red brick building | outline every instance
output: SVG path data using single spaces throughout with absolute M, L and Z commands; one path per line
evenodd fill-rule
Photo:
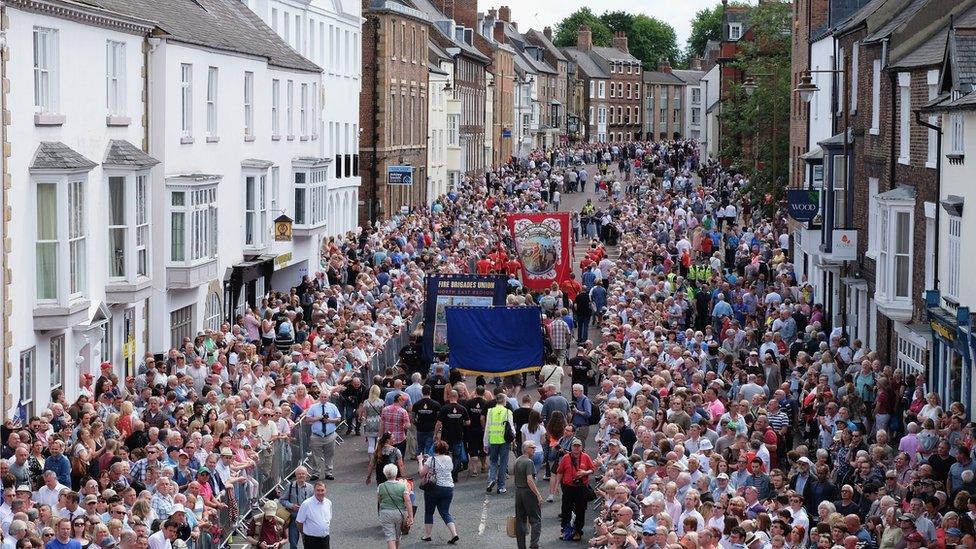
M 607 138 L 609 142 L 624 142 L 642 138 L 642 95 L 643 73 L 641 61 L 629 53 L 628 38 L 624 32 L 616 32 L 613 38 L 613 47 L 593 47 L 590 51 L 592 59 L 609 77 L 607 96 L 608 113 Z
M 427 41 L 430 30 L 429 20 L 419 11 L 394 0 L 363 0 L 363 17 L 362 48 L 363 74 L 360 112 L 362 177 L 360 219 L 369 222 L 385 219 L 405 206 L 424 205 L 427 195 L 427 110 L 428 54 Z M 412 185 L 389 185 L 388 169 L 392 166 L 408 166 L 412 168 Z

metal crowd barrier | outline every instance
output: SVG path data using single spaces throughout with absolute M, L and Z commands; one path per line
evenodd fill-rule
M 220 509 L 217 514 L 215 535 L 201 535 L 193 549 L 219 549 L 227 547 L 249 546 L 244 538 L 250 525 L 251 515 L 260 511 L 262 503 L 269 499 L 277 499 L 277 495 L 287 484 L 299 466 L 307 465 L 310 455 L 311 425 L 304 424 L 301 416 L 287 439 L 279 439 L 258 451 L 255 466 L 246 471 L 247 480 L 233 485 L 229 490 L 233 491 L 237 519 L 233 520 L 230 508 Z M 370 375 L 383 372 L 386 367 L 393 366 L 398 362 L 399 350 L 409 343 L 410 336 L 423 319 L 422 309 L 412 317 L 398 334 L 388 340 L 382 349 L 377 351 L 369 360 Z M 225 502 L 229 499 L 226 494 L 221 494 L 218 499 Z

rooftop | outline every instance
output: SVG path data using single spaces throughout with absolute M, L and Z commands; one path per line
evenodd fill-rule
M 41 142 L 36 150 L 29 170 L 90 170 L 98 165 L 61 142 Z

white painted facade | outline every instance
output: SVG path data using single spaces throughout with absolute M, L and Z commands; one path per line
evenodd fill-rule
M 326 202 L 327 175 L 333 168 L 331 158 L 312 166 L 302 157 L 318 158 L 321 149 L 316 120 L 316 91 L 320 83 L 320 74 L 270 66 L 265 59 L 199 47 L 173 41 L 154 39 L 149 56 L 149 108 L 150 152 L 165 168 L 154 171 L 152 182 L 153 220 L 155 230 L 153 269 L 158 275 L 153 279 L 149 347 L 155 350 L 168 349 L 205 328 L 214 328 L 226 315 L 229 308 L 223 285 L 228 269 L 252 257 L 274 258 L 275 270 L 271 285 L 280 290 L 299 284 L 301 276 L 318 265 L 320 244 L 327 233 L 329 221 Z M 271 220 L 283 213 L 295 221 L 292 242 L 274 242 Z M 209 121 L 210 74 L 217 69 L 216 126 Z M 183 128 L 184 93 L 187 70 L 191 76 L 189 129 Z M 259 296 L 269 289 L 263 278 L 256 282 L 255 292 Z
M 976 272 L 976 241 L 963 235 L 976 235 L 976 207 L 969 207 L 976 204 L 976 189 L 972 184 L 976 169 L 973 161 L 976 157 L 976 109 L 948 113 L 941 115 L 941 124 L 944 132 L 942 148 L 940 202 L 946 201 L 953 197 L 963 198 L 962 216 L 956 217 L 939 205 L 938 256 L 938 267 L 939 289 L 942 295 L 972 309 L 976 308 L 976 285 L 969 285 L 962 280 L 963 274 Z M 961 162 L 950 161 L 949 155 L 964 155 Z
M 818 147 L 817 143 L 833 136 L 831 117 L 831 98 L 833 94 L 833 85 L 834 79 L 832 74 L 812 72 L 811 76 L 815 85 L 819 86 L 819 91 L 814 94 L 810 102 L 808 150 Z M 810 66 L 812 71 L 823 70 L 830 70 L 834 68 L 834 37 L 829 34 L 823 38 L 812 43 L 811 47 Z
M 453 77 L 453 63 L 441 61 L 439 71 L 430 70 L 428 80 L 428 134 L 427 159 L 428 189 L 427 204 L 431 203 L 438 197 L 446 193 L 448 189 L 447 150 L 448 115 L 447 110 L 451 84 Z
M 484 127 L 483 154 L 490 168 L 491 159 L 494 159 L 493 148 L 494 100 L 494 94 L 496 90 L 494 83 L 494 75 L 486 70 L 485 75 L 486 88 L 485 91 L 485 108 Z
M 361 54 L 361 3 L 354 0 L 245 0 L 245 4 L 253 11 L 293 49 L 322 68 L 318 103 L 321 113 L 317 119 L 319 140 L 317 155 L 334 160 L 328 176 L 329 235 L 335 235 L 358 227 L 359 189 L 362 178 L 358 175 L 359 133 L 359 117 L 362 67 Z
M 143 142 L 143 35 L 150 27 L 131 18 L 107 16 L 100 18 L 85 8 L 67 9 L 63 18 L 49 15 L 41 2 L 37 11 L 27 11 L 13 1 L 6 5 L 10 23 L 5 36 L 10 53 L 6 75 L 14 84 L 9 93 L 11 155 L 9 161 L 13 184 L 9 192 L 11 240 L 10 256 L 12 309 L 9 327 L 13 337 L 10 360 L 13 367 L 8 381 L 13 402 L 4 402 L 4 417 L 11 417 L 20 401 L 27 413 L 47 407 L 52 389 L 62 388 L 70 395 L 77 395 L 81 374 L 98 371 L 102 360 L 121 361 L 124 322 L 139 354 L 144 351 L 146 304 L 144 287 L 159 273 L 136 274 L 134 247 L 123 259 L 129 278 L 111 277 L 109 238 L 109 175 L 125 175 L 125 192 L 134 191 L 136 174 L 113 171 L 102 165 L 110 140 L 125 140 L 140 148 Z M 89 169 L 57 170 L 30 170 L 41 142 L 61 142 L 95 165 Z M 108 49 L 116 52 L 112 82 L 114 105 L 108 108 Z M 132 301 L 118 302 L 123 294 L 110 291 L 127 281 L 144 289 L 129 294 Z M 40 103 L 33 83 L 38 72 L 44 72 Z M 44 35 L 42 51 L 34 56 L 35 32 Z M 134 192 L 124 201 L 125 208 L 135 208 Z M 80 23 L 82 17 L 96 17 L 95 24 Z M 122 229 L 134 237 L 134 222 Z M 41 67 L 35 67 L 35 57 L 42 58 Z M 156 170 L 139 172 L 143 177 Z
M 704 122 L 701 145 L 703 151 L 702 158 L 718 158 L 719 136 L 719 117 L 721 105 L 720 98 L 720 66 L 716 64 L 707 71 L 701 80 L 703 92 L 703 118 Z

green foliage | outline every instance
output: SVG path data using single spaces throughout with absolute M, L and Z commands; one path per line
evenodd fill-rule
M 636 15 L 621 11 L 608 11 L 599 16 L 595 15 L 590 8 L 584 6 L 557 24 L 554 42 L 557 47 L 567 47 L 576 46 L 578 28 L 585 23 L 592 29 L 594 46 L 612 46 L 613 32 L 623 32 L 627 33 L 630 53 L 642 61 L 646 69 L 655 69 L 660 58 L 665 56 L 674 64 L 678 62 L 680 57 L 675 31 L 670 25 L 655 18 L 640 14 Z
M 672 26 L 655 18 L 640 14 L 634 17 L 632 31 L 628 36 L 630 53 L 642 61 L 645 68 L 649 70 L 655 70 L 661 57 L 665 57 L 673 64 L 677 63 L 679 55 L 675 30 Z
M 752 195 L 771 194 L 775 197 L 780 197 L 788 175 L 790 98 L 792 93 L 790 68 L 791 24 L 790 4 L 767 1 L 752 11 L 750 27 L 755 35 L 754 40 L 740 42 L 742 50 L 732 65 L 755 80 L 756 88 L 751 96 L 745 93 L 742 83 L 733 84 L 729 98 L 723 101 L 720 119 L 725 134 L 721 155 L 732 160 L 733 164 L 752 176 Z
M 688 39 L 686 47 L 686 57 L 689 59 L 696 56 L 703 56 L 708 41 L 713 40 L 720 40 L 722 35 L 723 7 L 720 3 L 712 8 L 708 8 L 698 11 L 692 21 L 691 33 Z
M 611 46 L 613 33 L 607 25 L 587 7 L 583 7 L 567 17 L 557 24 L 553 43 L 558 47 L 571 47 L 576 45 L 578 28 L 585 24 L 589 26 L 592 32 L 594 46 Z

